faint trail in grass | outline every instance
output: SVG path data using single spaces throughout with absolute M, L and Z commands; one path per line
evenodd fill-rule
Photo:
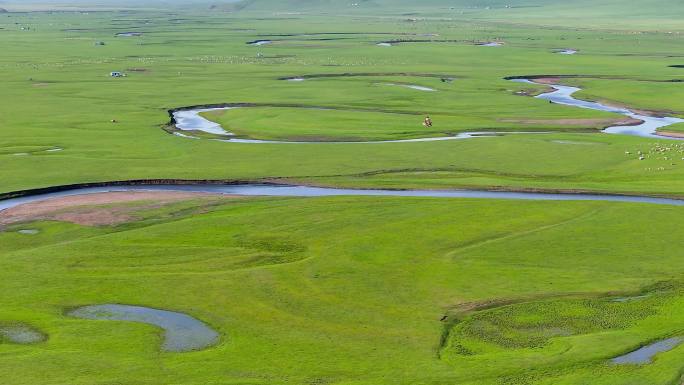
M 453 258 L 462 252 L 489 244 L 512 239 L 540 232 L 562 226 L 575 222 L 585 220 L 603 210 L 599 208 L 581 214 L 572 218 L 563 220 L 555 223 L 538 226 L 530 229 L 514 232 L 499 236 L 497 235 L 469 242 L 461 246 L 454 250 L 448 252 L 445 256 L 449 258 Z

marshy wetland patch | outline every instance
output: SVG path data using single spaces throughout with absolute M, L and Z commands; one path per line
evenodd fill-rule
M 40 233 L 40 230 L 36 229 L 21 229 L 16 232 L 23 235 L 36 235 Z
M 0 344 L 4 342 L 5 343 L 25 345 L 40 343 L 46 340 L 47 336 L 38 330 L 25 324 L 0 324 Z
M 220 341 L 220 335 L 205 323 L 189 315 L 182 313 L 156 309 L 147 307 L 115 304 L 105 304 L 80 307 L 66 313 L 71 317 L 92 320 L 126 321 L 144 323 L 156 326 L 164 330 L 164 340 L 162 346 L 163 351 L 178 353 L 203 350 L 215 345 Z
M 471 356 L 491 353 L 505 349 L 545 349 L 554 341 L 568 337 L 579 336 L 600 338 L 604 333 L 629 333 L 648 319 L 667 317 L 668 307 L 677 306 L 684 293 L 679 282 L 663 282 L 654 285 L 635 295 L 618 297 L 614 295 L 580 294 L 557 295 L 546 298 L 529 298 L 491 301 L 454 307 L 443 319 L 445 327 L 441 342 L 440 357 L 450 359 L 459 356 Z M 655 354 L 674 349 L 684 340 L 681 336 L 656 341 L 609 360 L 614 364 L 648 364 Z M 602 360 L 600 353 L 594 357 L 585 359 Z M 606 353 L 612 350 L 606 347 Z

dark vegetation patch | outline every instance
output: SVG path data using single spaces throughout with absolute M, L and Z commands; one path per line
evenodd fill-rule
M 284 33 L 264 34 L 260 34 L 257 36 L 268 37 L 302 37 L 309 36 L 332 35 L 350 35 L 354 36 L 375 35 L 407 36 L 438 36 L 435 34 L 423 34 L 400 32 L 317 32 L 315 33 Z
M 543 348 L 554 337 L 582 335 L 618 330 L 626 330 L 645 318 L 658 314 L 660 307 L 684 295 L 684 287 L 679 283 L 660 283 L 630 297 L 638 300 L 625 301 L 623 296 L 619 297 L 614 294 L 598 295 L 569 295 L 534 299 L 502 300 L 463 305 L 453 309 L 442 319 L 446 324 L 440 343 L 441 355 L 478 355 L 502 349 Z
M 257 45 L 260 43 L 286 43 L 293 42 L 291 43 L 305 42 L 328 41 L 335 41 L 348 40 L 351 38 L 339 37 L 332 37 L 328 38 L 322 38 L 300 39 L 270 39 L 266 40 L 260 39 L 246 42 L 245 44 L 250 45 Z
M 306 258 L 307 247 L 304 245 L 277 234 L 269 234 L 249 235 L 244 234 L 235 236 L 236 245 L 245 249 L 254 251 L 252 256 L 237 263 L 236 267 L 243 268 L 288 263 L 294 262 Z
M 437 78 L 451 80 L 455 79 L 455 76 L 444 74 L 421 73 L 407 72 L 383 72 L 363 73 L 365 72 L 354 73 L 346 72 L 348 73 L 326 74 L 312 74 L 296 76 L 281 77 L 277 79 L 279 80 L 308 79 L 345 77 L 391 77 L 395 76 L 402 77 L 420 77 Z
M 286 59 L 295 58 L 296 56 L 297 55 L 280 54 L 278 55 L 260 55 L 255 58 L 260 59 Z

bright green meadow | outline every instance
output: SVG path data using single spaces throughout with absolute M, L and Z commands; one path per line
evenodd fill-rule
M 684 335 L 684 206 L 596 201 L 532 201 L 391 197 L 346 197 L 304 198 L 201 196 L 176 203 L 131 202 L 62 209 L 57 214 L 8 224 L 0 220 L 0 383 L 10 385 L 287 385 L 682 385 L 684 345 L 656 354 L 649 363 L 617 365 L 611 359 L 659 340 Z M 622 115 L 554 104 L 531 97 L 550 90 L 546 85 L 511 82 L 507 77 L 530 75 L 574 75 L 559 82 L 583 88 L 576 97 L 684 119 L 684 6 L 672 0 L 620 1 L 383 0 L 348 2 L 317 0 L 184 2 L 6 1 L 0 4 L 0 193 L 70 184 L 145 179 L 275 182 L 356 188 L 568 191 L 684 197 L 684 141 L 601 133 L 602 128 L 625 121 Z M 203 321 L 221 335 L 217 345 L 181 354 L 161 350 L 163 330 L 144 323 L 77 319 L 67 314 L 76 307 L 95 304 L 128 304 L 181 312 Z M 203 132 L 181 132 L 170 124 L 169 109 L 227 104 L 237 108 L 202 113 L 238 138 L 282 141 L 294 143 L 230 143 Z M 371 142 L 451 136 L 474 131 L 512 133 L 459 140 L 393 143 Z M 123 220 L 91 225 L 72 219 L 87 212 L 127 212 Z M 3 331 L 17 325 L 35 330 L 44 338 L 32 344 L 17 344 Z M 682 123 L 661 130 L 670 133 L 684 132 Z M 426 114 L 434 120 L 432 128 L 421 125 Z M 577 49 L 575 56 L 558 54 L 561 49 Z M 497 40 L 499 47 L 478 46 Z M 129 31 L 141 36 L 116 36 Z

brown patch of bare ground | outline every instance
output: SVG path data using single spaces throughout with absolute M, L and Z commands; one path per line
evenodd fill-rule
M 537 78 L 533 79 L 533 82 L 536 83 L 547 85 L 561 84 L 562 83 L 562 79 L 560 78 L 556 78 L 550 77 L 548 78 Z
M 657 135 L 665 137 L 678 138 L 684 138 L 684 132 L 664 131 L 659 131 L 658 130 Z
M 158 207 L 175 202 L 192 199 L 214 197 L 218 194 L 191 192 L 157 191 L 129 191 L 127 192 L 113 192 L 79 195 L 62 197 L 20 205 L 0 212 L 0 226 L 21 222 L 40 220 L 54 220 L 68 222 L 88 226 L 114 225 L 131 221 L 135 219 L 132 214 L 136 211 Z M 135 202 L 150 202 L 146 205 L 136 206 L 123 206 L 105 207 L 108 205 Z
M 607 127 L 621 125 L 619 126 L 635 125 L 642 124 L 641 120 L 625 117 L 627 118 L 600 118 L 592 119 L 588 118 L 582 119 L 503 119 L 500 121 L 504 122 L 525 124 L 546 125 L 580 126 L 583 127 Z

